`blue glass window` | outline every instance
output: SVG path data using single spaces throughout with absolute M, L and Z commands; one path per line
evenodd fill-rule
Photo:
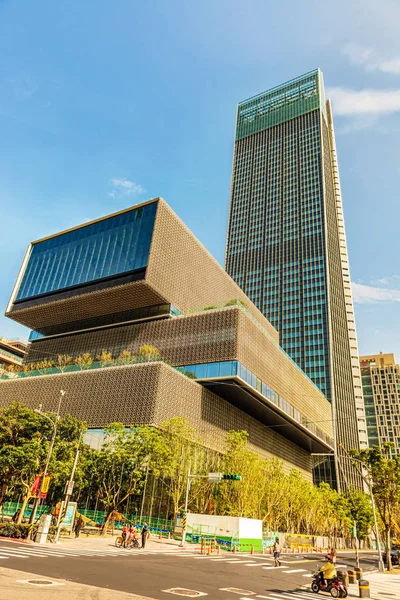
M 219 363 L 209 363 L 207 366 L 207 377 L 209 378 L 214 377 L 218 377 L 219 371 Z
M 201 365 L 196 365 L 196 377 L 200 379 L 203 378 L 205 378 L 207 375 L 207 365 L 205 364 L 199 364 Z
M 155 202 L 57 236 L 33 245 L 29 259 L 16 299 L 20 300 L 124 273 L 144 268 L 147 264 L 157 206 Z
M 220 377 L 227 376 L 231 376 L 233 373 L 233 368 L 234 362 L 232 361 L 227 361 L 225 362 L 221 362 L 220 364 L 219 375 Z

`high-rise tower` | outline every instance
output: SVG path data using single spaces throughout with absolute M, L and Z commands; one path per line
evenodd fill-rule
M 381 354 L 360 357 L 361 372 L 369 442 L 370 446 L 381 446 L 388 442 L 393 444 L 392 453 L 400 456 L 400 365 L 396 364 L 394 354 Z
M 225 269 L 278 330 L 282 347 L 329 399 L 332 404 L 336 440 L 348 449 L 368 446 L 353 306 L 331 106 L 325 99 L 322 72 L 315 70 L 238 104 Z M 360 487 L 361 481 L 347 459 L 340 452 L 335 471 L 342 485 L 351 484 Z M 328 462 L 321 459 L 315 480 L 330 478 L 325 471 Z

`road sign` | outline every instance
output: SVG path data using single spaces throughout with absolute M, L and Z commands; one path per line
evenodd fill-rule
M 69 481 L 66 486 L 65 494 L 70 496 L 71 494 L 72 496 L 74 485 L 74 481 Z
M 211 482 L 221 482 L 223 477 L 223 474 L 221 473 L 208 473 L 208 481 Z

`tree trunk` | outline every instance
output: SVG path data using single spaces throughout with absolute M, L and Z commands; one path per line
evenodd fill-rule
M 0 506 L 3 506 L 5 495 L 6 497 L 7 487 L 8 487 L 7 482 L 3 481 L 0 486 Z
M 25 510 L 31 496 L 30 495 L 30 489 L 28 489 L 23 499 L 22 504 L 18 518 L 16 522 L 16 523 L 21 525 Z
M 108 526 L 112 515 L 114 511 L 114 507 L 113 509 L 110 509 L 107 515 L 101 530 L 100 536 L 105 536 L 107 532 Z
M 392 570 L 391 551 L 391 540 L 390 529 L 389 527 L 385 527 L 385 538 L 386 552 L 386 556 L 387 570 L 390 571 Z

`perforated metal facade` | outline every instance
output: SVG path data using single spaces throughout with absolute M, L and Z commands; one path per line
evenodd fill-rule
M 138 424 L 158 425 L 172 416 L 181 416 L 188 419 L 205 445 L 217 451 L 223 451 L 227 432 L 231 430 L 246 430 L 249 434 L 249 446 L 263 456 L 270 458 L 274 457 L 283 460 L 286 472 L 293 468 L 298 469 L 306 478 L 311 479 L 312 458 L 309 453 L 289 441 L 272 428 L 264 425 L 162 362 L 125 366 L 23 379 L 16 381 L 0 381 L 0 407 L 8 406 L 13 400 L 18 400 L 33 408 L 37 407 L 39 398 L 45 411 L 56 411 L 60 389 L 66 390 L 61 413 L 70 414 L 87 421 L 90 428 L 102 428 L 111 422 L 120 421 L 127 425 Z

